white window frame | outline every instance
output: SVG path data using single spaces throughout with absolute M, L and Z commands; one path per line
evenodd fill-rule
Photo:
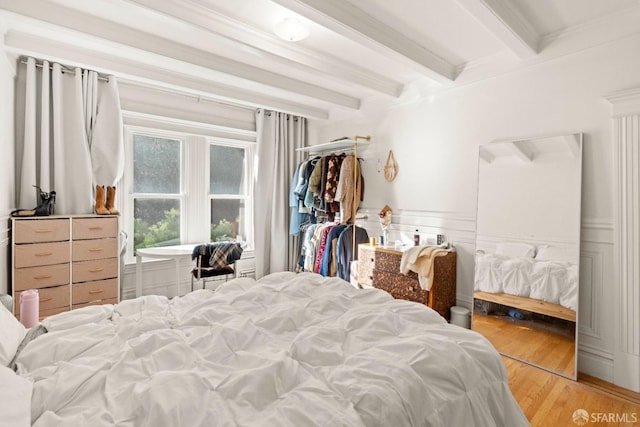
M 254 170 L 255 144 L 251 143 L 219 138 L 207 138 L 207 169 L 206 193 L 207 197 L 207 211 L 209 218 L 208 224 L 211 225 L 211 204 L 212 200 L 244 200 L 245 210 L 246 235 L 244 237 L 248 249 L 253 249 L 254 236 L 253 231 L 253 206 Z M 211 172 L 209 162 L 210 158 L 209 151 L 212 145 L 221 146 L 242 148 L 245 150 L 244 165 L 244 194 L 237 195 L 229 194 L 211 194 L 209 185 L 210 181 L 209 177 Z
M 133 192 L 133 138 L 137 133 L 153 137 L 177 140 L 181 142 L 181 181 L 179 194 L 160 194 L 161 198 L 176 199 L 180 200 L 181 211 L 180 218 L 180 234 L 181 244 L 209 242 L 210 236 L 211 214 L 211 199 L 245 199 L 246 249 L 252 249 L 254 240 L 253 203 L 255 152 L 255 142 L 206 136 L 139 126 L 125 125 L 125 146 L 127 162 L 121 188 L 125 189 L 124 208 L 120 211 L 123 218 L 123 227 L 128 237 L 125 264 L 135 263 L 135 258 L 133 254 L 134 200 L 141 198 L 158 198 L 158 193 L 146 194 Z M 246 193 L 242 195 L 209 195 L 210 158 L 209 151 L 211 145 L 245 148 L 245 165 Z

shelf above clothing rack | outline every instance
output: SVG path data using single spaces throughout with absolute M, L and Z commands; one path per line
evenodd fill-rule
M 347 138 L 320 144 L 299 148 L 295 151 L 311 153 L 312 154 L 327 152 L 353 150 L 357 142 L 358 150 L 369 145 L 371 137 L 369 136 L 357 136 L 353 138 Z

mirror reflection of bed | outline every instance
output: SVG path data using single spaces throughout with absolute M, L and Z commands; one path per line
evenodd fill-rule
M 480 147 L 476 249 L 474 288 L 474 310 L 472 328 L 486 336 L 502 354 L 534 365 L 573 379 L 577 378 L 577 326 L 579 291 L 579 277 L 582 134 L 493 143 Z

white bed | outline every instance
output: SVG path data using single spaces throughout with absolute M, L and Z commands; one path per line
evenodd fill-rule
M 325 278 L 312 273 L 277 273 L 258 280 L 236 278 L 214 291 L 201 290 L 170 300 L 160 296 L 146 296 L 111 306 L 95 306 L 56 315 L 42 321 L 48 332 L 28 343 L 16 358 L 17 373 L 12 379 L 20 388 L 32 384 L 32 401 L 16 398 L 3 403 L 15 411 L 30 403 L 30 419 L 34 426 L 327 426 L 510 426 L 529 425 L 510 392 L 502 359 L 486 339 L 474 332 L 447 323 L 436 312 L 421 304 L 398 300 L 378 289 L 360 290 L 337 278 Z
M 575 311 L 577 307 L 578 285 L 578 268 L 577 263 L 563 261 L 545 260 L 519 256 L 510 256 L 492 253 L 486 253 L 478 252 L 476 256 L 476 264 L 474 284 L 474 291 L 479 291 L 491 293 L 503 293 L 540 300 L 550 303 L 557 304 Z

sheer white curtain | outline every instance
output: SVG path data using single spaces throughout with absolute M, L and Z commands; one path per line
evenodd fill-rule
M 93 213 L 94 184 L 113 185 L 121 175 L 124 169 L 122 122 L 117 85 L 114 77 L 110 76 L 107 82 L 98 81 L 97 72 L 76 68 L 73 72 L 65 71 L 60 64 L 43 61 L 39 68 L 34 58 L 28 58 L 26 66 L 19 66 L 16 117 L 17 158 L 16 169 L 17 206 L 21 208 L 32 208 L 38 204 L 37 192 L 33 186 L 37 184 L 44 192 L 56 190 L 55 213 L 66 214 Z
M 295 263 L 295 238 L 289 234 L 290 211 L 289 204 L 289 194 L 291 178 L 297 164 L 301 159 L 301 154 L 295 150 L 306 145 L 307 135 L 307 122 L 305 118 L 266 110 L 256 110 L 257 145 L 257 171 L 254 192 L 255 255 L 256 279 L 273 272 L 292 270 Z

